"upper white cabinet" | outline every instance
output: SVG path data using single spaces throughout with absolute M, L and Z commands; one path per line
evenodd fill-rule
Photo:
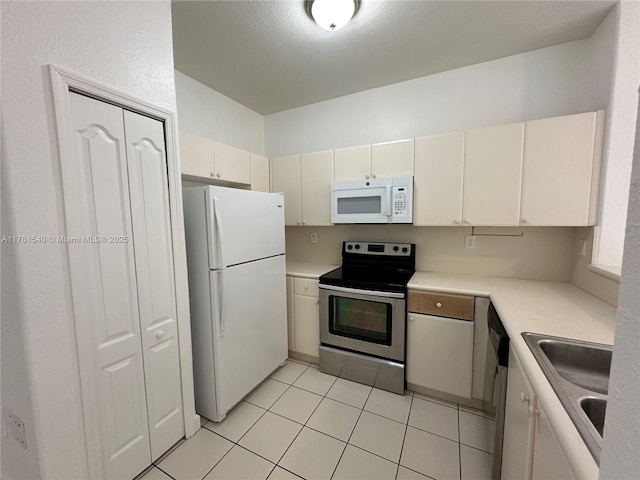
M 334 150 L 335 180 L 350 180 L 379 178 L 397 176 L 413 175 L 414 157 L 414 139 L 339 149 Z
M 302 221 L 303 225 L 327 226 L 331 225 L 331 183 L 333 179 L 333 151 L 330 150 L 326 151 L 304 154 L 301 155 L 300 160 L 301 181 Z
M 463 194 L 463 224 L 468 225 L 503 226 L 518 226 L 520 222 L 520 202 L 524 136 L 524 122 L 500 126 L 466 131 Z
M 181 131 L 179 135 L 180 145 L 181 174 L 197 177 L 211 177 L 213 170 L 213 163 L 215 147 L 215 142 L 210 139 L 184 131 Z
M 462 221 L 462 197 L 464 153 L 464 131 L 446 134 L 415 138 L 414 197 L 413 224 L 419 226 L 453 226 L 460 225 Z
M 521 221 L 523 225 L 566 226 L 584 226 L 595 224 L 597 193 L 599 179 L 600 157 L 602 149 L 602 132 L 604 121 L 604 111 L 600 111 L 538 120 L 526 122 L 524 161 L 522 181 L 522 200 Z
M 285 200 L 285 225 L 289 226 L 298 225 L 331 225 L 330 202 L 330 187 L 333 176 L 333 151 L 324 151 L 306 154 L 271 158 L 271 171 L 272 175 L 271 192 L 284 192 Z
M 247 184 L 251 184 L 251 167 L 250 152 L 224 144 L 219 142 L 215 142 L 214 167 L 215 178 L 219 180 L 236 183 Z
M 372 178 L 377 178 L 412 175 L 414 170 L 414 139 L 409 139 L 393 142 L 375 144 L 371 146 L 371 174 Z
M 369 179 L 371 174 L 371 145 L 360 146 L 338 149 L 334 149 L 334 177 L 336 181 L 343 180 Z
M 251 162 L 251 190 L 265 192 L 270 192 L 270 186 L 269 159 L 266 157 L 252 153 L 250 156 Z
M 251 160 L 249 152 L 214 141 L 189 132 L 180 131 L 181 174 L 189 176 L 205 178 L 218 181 L 245 184 L 251 184 Z
M 271 192 L 283 192 L 285 201 L 285 226 L 302 225 L 301 185 L 300 168 L 300 155 L 291 155 L 289 156 L 275 157 L 271 159 Z

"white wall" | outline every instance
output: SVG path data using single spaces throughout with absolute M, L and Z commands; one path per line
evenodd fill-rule
M 478 228 L 475 233 L 514 234 L 524 233 L 523 237 L 491 236 L 477 236 L 475 250 L 464 250 L 464 236 L 470 234 L 471 228 L 464 227 L 414 227 L 410 225 L 343 225 L 330 227 L 286 227 L 286 251 L 288 260 L 336 264 L 340 264 L 342 241 L 356 240 L 402 242 L 416 243 L 416 266 L 417 270 L 466 274 L 498 276 L 539 280 L 568 281 L 571 273 L 573 240 L 573 228 L 552 228 L 536 227 L 514 228 Z M 310 244 L 310 235 L 314 231 L 318 237 L 318 244 Z
M 258 154 L 264 155 L 264 117 L 257 113 L 182 73 L 176 70 L 175 76 L 179 129 L 183 130 Z
M 136 2 L 73 2 L 1 2 L 2 28 L 1 46 L 2 116 L 2 133 L 4 137 L 2 201 L 8 230 L 2 234 L 39 235 L 63 234 L 63 223 L 60 174 L 54 113 L 47 64 L 53 64 L 170 110 L 176 110 L 170 1 Z M 17 316 L 8 319 L 3 315 L 2 346 L 12 342 L 19 344 L 13 351 L 23 355 L 23 369 L 19 360 L 6 366 L 3 347 L 2 404 L 26 420 L 26 429 L 35 440 L 23 455 L 13 455 L 8 439 L 2 438 L 2 478 L 45 478 L 49 479 L 88 478 L 83 431 L 73 328 L 63 246 L 52 244 L 20 244 L 2 255 L 3 280 L 2 311 Z M 4 328 L 5 322 L 19 322 L 20 327 Z M 5 385 L 6 372 L 17 385 Z M 32 417 L 27 413 L 31 403 Z M 12 282 L 6 291 L 5 282 Z
M 600 478 L 604 480 L 631 479 L 640 479 L 640 410 L 637 405 L 640 394 L 640 209 L 640 107 L 637 113 L 637 120 L 630 193 L 629 197 L 619 302 L 616 318 L 616 325 L 613 356 L 604 434 L 604 443 L 600 466 Z
M 265 121 L 266 152 L 270 156 L 276 156 L 387 141 L 438 133 L 600 109 L 607 107 L 610 85 L 611 53 L 607 34 L 428 76 L 388 86 L 378 88 L 266 116 Z
M 622 261 L 628 198 L 628 188 L 631 172 L 631 163 L 635 134 L 635 125 L 638 100 L 638 89 L 640 78 L 640 3 L 636 1 L 621 1 L 609 15 L 605 22 L 614 23 L 614 35 L 615 45 L 612 53 L 613 65 L 612 71 L 613 75 L 608 104 L 608 113 L 605 126 L 604 163 L 599 210 L 597 243 L 593 264 L 620 266 Z

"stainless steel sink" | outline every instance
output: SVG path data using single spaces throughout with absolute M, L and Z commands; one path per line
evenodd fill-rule
M 604 425 L 612 351 L 612 347 L 608 345 L 524 332 L 523 337 L 587 446 L 598 464 L 600 455 Z

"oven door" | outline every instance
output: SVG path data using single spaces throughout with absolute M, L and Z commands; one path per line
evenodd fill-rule
M 406 300 L 404 293 L 379 292 L 332 286 L 320 285 L 320 340 L 321 344 L 401 362 L 405 361 Z

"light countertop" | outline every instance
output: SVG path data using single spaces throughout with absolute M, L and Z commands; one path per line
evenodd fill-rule
M 304 262 L 292 261 L 286 260 L 286 274 L 290 276 L 317 279 L 322 275 L 340 266 L 341 265 L 321 264 Z
M 608 344 L 613 344 L 615 321 L 615 308 L 567 282 L 551 282 L 425 272 L 416 272 L 409 283 L 408 289 L 475 295 L 490 297 L 498 312 L 511 340 L 510 344 L 521 362 L 527 376 L 572 467 L 577 478 L 584 479 L 597 479 L 599 472 L 597 465 L 522 337 L 521 332 L 532 332 Z

